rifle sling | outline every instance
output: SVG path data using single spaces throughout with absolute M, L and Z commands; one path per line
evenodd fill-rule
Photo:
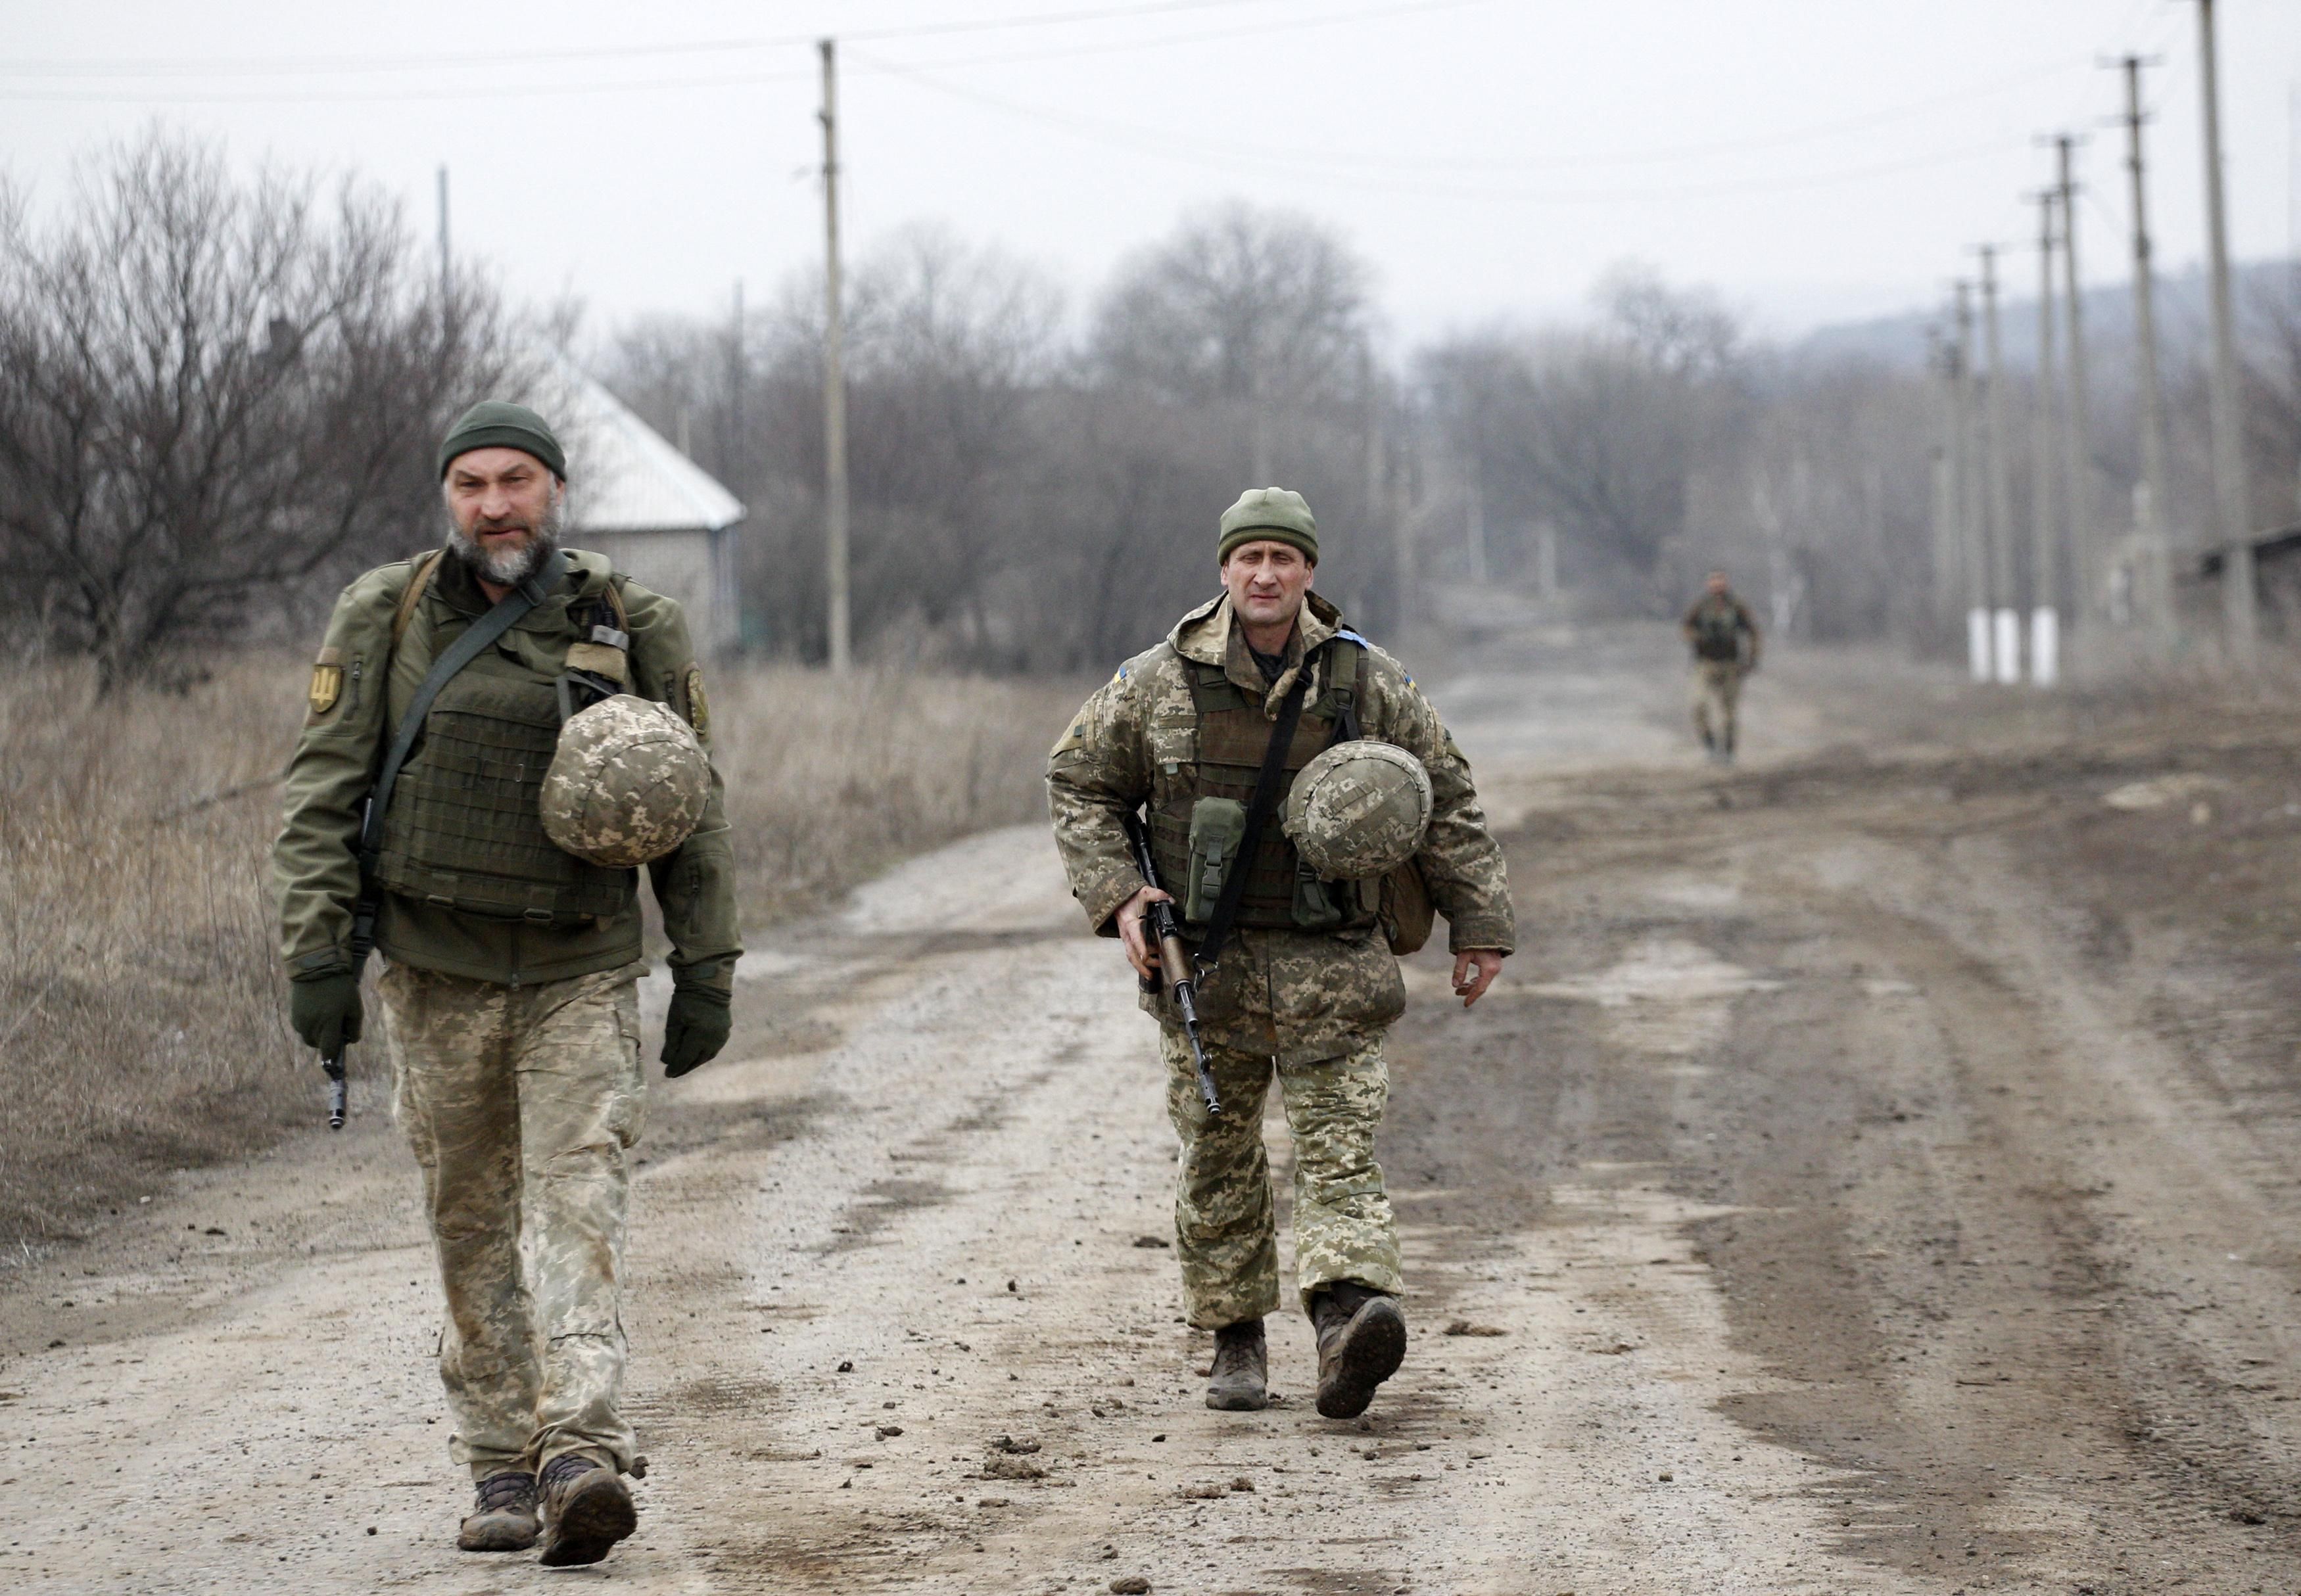
M 1284 764 L 1302 712 L 1312 664 L 1306 656 L 1295 682 L 1284 698 L 1258 774 L 1237 848 L 1193 961 L 1201 980 L 1212 973 L 1244 896 L 1251 861 L 1254 860 L 1263 828 L 1276 805 L 1284 778 Z
M 556 549 L 543 566 L 474 621 L 434 662 L 403 715 L 366 803 L 359 841 L 361 894 L 356 907 L 351 953 L 356 973 L 371 948 L 378 894 L 372 880 L 381 853 L 384 819 L 398 773 L 419 736 L 432 703 L 449 681 L 542 601 L 548 590 L 557 584 L 568 567 L 565 553 Z

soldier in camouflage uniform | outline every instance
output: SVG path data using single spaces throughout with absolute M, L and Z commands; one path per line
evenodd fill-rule
M 1712 764 L 1732 764 L 1736 753 L 1739 692 L 1744 679 L 1758 668 L 1761 640 L 1755 619 L 1746 605 L 1733 593 L 1724 571 L 1712 571 L 1706 579 L 1704 590 L 1683 617 L 1680 631 L 1694 656 L 1689 702 L 1694 728 Z
M 1390 1089 L 1381 1037 L 1404 1008 L 1403 982 L 1380 923 L 1373 882 L 1317 882 L 1273 816 L 1253 856 L 1234 930 L 1197 992 L 1222 1112 L 1209 1115 L 1195 1086 L 1192 1056 L 1169 993 L 1146 991 L 1142 1005 L 1160 1021 L 1169 1113 L 1182 1143 L 1175 1224 L 1189 1322 L 1217 1333 L 1209 1406 L 1249 1411 L 1266 1405 L 1267 1360 L 1262 1319 L 1280 1303 L 1273 1195 L 1261 1132 L 1262 1107 L 1275 1073 L 1295 1147 L 1293 1208 L 1298 1299 L 1316 1326 L 1320 1362 L 1318 1411 L 1331 1417 L 1359 1414 L 1404 1356 L 1397 1229 L 1373 1146 Z M 1050 756 L 1053 829 L 1075 893 L 1099 934 L 1120 937 L 1139 975 L 1157 969 L 1142 923 L 1149 903 L 1169 895 L 1146 884 L 1132 859 L 1120 816 L 1144 805 L 1161 880 L 1190 900 L 1192 817 L 1203 798 L 1246 796 L 1297 682 L 1306 697 L 1284 766 L 1289 780 L 1347 731 L 1405 749 L 1427 768 L 1432 815 L 1413 863 L 1450 926 L 1456 990 L 1467 1006 L 1484 993 L 1514 944 L 1513 915 L 1501 850 L 1487 831 L 1468 766 L 1437 715 L 1395 660 L 1345 628 L 1337 609 L 1309 590 L 1318 551 L 1313 517 L 1299 494 L 1251 489 L 1221 518 L 1217 552 L 1224 595 L 1186 614 L 1162 644 L 1130 660 L 1086 704 Z M 1184 915 L 1184 935 L 1197 949 L 1204 913 Z
M 420 1166 L 448 1310 L 439 1361 L 455 1429 L 449 1447 L 478 1487 L 458 1542 L 467 1550 L 523 1550 L 543 1539 L 546 1563 L 595 1562 L 633 1528 L 634 1434 L 621 1411 L 626 1153 L 640 1133 L 644 1100 L 636 979 L 644 972 L 637 872 L 579 859 L 547 837 L 538 799 L 560 730 L 562 678 L 572 666 L 617 676 L 624 691 L 665 705 L 707 740 L 703 688 L 678 604 L 629 581 L 596 554 L 555 551 L 567 466 L 542 418 L 522 407 L 489 401 L 459 420 L 439 454 L 450 524 L 445 551 L 370 571 L 342 592 L 313 673 L 309 714 L 286 780 L 286 818 L 273 856 L 295 1029 L 326 1056 L 362 1035 L 363 1010 L 354 948 L 361 809 L 396 731 L 436 659 L 494 606 L 528 584 L 541 599 L 442 687 L 393 789 L 368 879 L 398 1117 Z M 728 833 L 715 771 L 691 835 L 648 869 L 671 945 L 674 986 L 663 1057 L 674 1077 L 711 1058 L 726 1040 L 738 943 Z

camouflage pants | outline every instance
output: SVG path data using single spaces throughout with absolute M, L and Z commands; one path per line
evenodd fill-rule
M 635 965 L 518 989 L 393 965 L 380 983 L 394 1069 L 396 1111 L 420 1166 L 447 1304 L 439 1363 L 452 1420 L 451 1455 L 477 1478 L 510 1467 L 537 1468 L 565 1452 L 587 1451 L 627 1470 L 635 1438 L 619 1411 L 625 1346 L 620 1318 L 628 1185 L 625 1152 L 640 1132 L 644 1101 Z
M 1222 1114 L 1209 1117 L 1198 1091 L 1191 1049 L 1182 1032 L 1161 1027 L 1161 1049 L 1168 1068 L 1168 1109 L 1181 1142 L 1176 1225 L 1187 1315 L 1193 1326 L 1213 1328 L 1275 1313 L 1280 1303 L 1274 1199 L 1262 1131 L 1263 1106 L 1275 1072 L 1294 1147 L 1293 1212 L 1298 1295 L 1306 1309 L 1311 1294 L 1330 1283 L 1348 1280 L 1392 1294 L 1402 1289 L 1394 1217 L 1374 1154 L 1374 1140 L 1386 1105 L 1389 1082 L 1377 1037 L 1362 1037 L 1336 1057 L 1275 1069 L 1273 1057 L 1213 1045 L 1209 1049 Z
M 1694 730 L 1704 743 L 1731 752 L 1736 748 L 1737 703 L 1744 671 L 1739 662 L 1719 660 L 1700 660 L 1695 664 L 1691 685 L 1690 704 Z

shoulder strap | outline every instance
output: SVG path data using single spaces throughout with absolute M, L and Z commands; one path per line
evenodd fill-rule
M 360 849 L 363 875 L 370 873 L 380 853 L 384 818 L 398 773 L 419 734 L 432 703 L 448 682 L 539 604 L 567 570 L 564 554 L 556 550 L 543 567 L 479 617 L 434 662 L 401 720 L 369 798 L 363 822 Z
M 1201 979 L 1212 973 L 1242 902 L 1263 830 L 1277 802 L 1285 761 L 1303 710 L 1309 672 L 1303 670 L 1284 700 L 1259 770 L 1234 857 L 1193 961 Z
M 403 593 L 395 610 L 391 628 L 391 641 L 395 650 L 403 639 L 421 600 L 429 589 L 445 553 L 443 548 L 435 548 L 415 561 L 407 587 Z
M 1365 639 L 1353 631 L 1343 630 L 1327 647 L 1330 675 L 1329 689 L 1336 705 L 1335 743 L 1358 740 L 1363 735 L 1355 707 L 1358 653 L 1368 646 Z

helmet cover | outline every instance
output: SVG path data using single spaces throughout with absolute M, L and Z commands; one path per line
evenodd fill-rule
M 1434 810 L 1430 777 L 1420 761 L 1406 750 L 1384 742 L 1360 739 L 1337 745 L 1314 757 L 1293 781 L 1284 806 L 1283 828 L 1304 860 L 1324 880 L 1357 881 L 1381 877 L 1412 858 L 1427 831 Z
M 627 869 L 661 858 L 683 844 L 700 821 L 710 788 L 709 761 L 692 729 L 669 706 L 629 694 L 616 694 L 579 711 L 565 723 L 540 797 L 544 831 L 556 847 L 597 865 Z

